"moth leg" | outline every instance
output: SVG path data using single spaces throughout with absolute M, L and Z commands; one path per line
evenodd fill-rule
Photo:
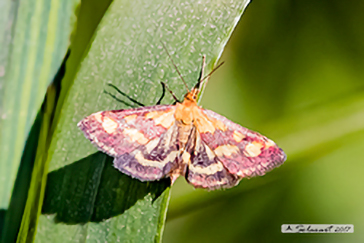
M 125 105 L 129 107 L 134 107 L 132 108 L 136 107 L 135 105 L 125 102 L 125 101 L 118 98 L 114 95 L 109 92 L 108 92 L 104 90 L 104 93 L 110 96 L 117 101 L 124 104 Z
M 113 88 L 120 94 L 125 97 L 129 100 L 136 104 L 136 105 L 144 107 L 145 105 L 141 103 L 130 97 L 123 92 L 114 85 L 110 83 L 107 84 L 107 85 Z M 127 104 L 127 103 L 119 99 L 115 96 L 106 91 L 103 91 L 108 94 L 112 97 L 118 101 L 122 103 Z
M 176 102 L 181 103 L 175 95 L 168 87 L 164 82 L 161 82 L 164 86 L 170 93 L 173 97 Z
M 162 94 L 159 100 L 157 101 L 156 105 L 160 105 L 161 102 L 165 95 L 165 83 L 161 82 L 160 82 L 162 86 Z

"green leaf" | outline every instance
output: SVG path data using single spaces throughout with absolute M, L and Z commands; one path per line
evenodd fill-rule
M 44 97 L 47 86 L 54 76 L 62 61 L 67 49 L 72 25 L 74 21 L 73 14 L 75 1 L 42 0 L 20 1 L 12 1 L 6 0 L 1 3 L 0 17 L 0 111 L 1 115 L 0 124 L 0 179 L 1 183 L 0 192 L 0 209 L 7 209 L 25 141 Z
M 19 227 L 19 223 L 23 212 L 29 186 L 30 176 L 34 163 L 33 154 L 37 145 L 37 138 L 39 133 L 37 124 L 33 126 L 34 131 L 27 141 L 33 148 L 24 152 L 21 165 L 20 162 L 25 142 L 45 94 L 46 88 L 54 76 L 61 63 L 66 52 L 74 20 L 73 16 L 75 1 L 40 0 L 18 1 L 5 0 L 1 2 L 0 15 L 0 135 L 0 179 L 1 183 L 0 192 L 0 239 L 5 242 L 13 242 Z M 12 193 L 13 206 L 10 210 L 9 201 Z M 13 184 L 17 175 L 16 185 Z
M 62 97 L 59 98 L 59 94 L 62 88 L 67 91 L 66 81 L 72 79 L 75 72 L 75 68 L 68 68 L 68 76 L 64 77 L 66 62 L 71 66 L 75 63 L 79 63 L 83 53 L 87 47 L 87 45 L 101 18 L 111 1 L 89 1 L 88 4 L 84 4 L 80 9 L 78 18 L 77 27 L 81 25 L 85 25 L 83 29 L 76 28 L 77 32 L 73 39 L 73 44 L 71 45 L 72 55 L 69 59 L 69 55 L 64 59 L 63 63 L 49 88 L 44 102 L 33 127 L 29 138 L 26 145 L 21 164 L 22 167 L 18 174 L 16 187 L 12 197 L 10 208 L 6 222 L 8 227 L 12 230 L 7 230 L 3 238 L 5 242 L 12 242 L 18 229 L 17 219 L 19 214 L 19 208 L 19 199 L 24 197 L 23 190 L 17 191 L 20 187 L 21 190 L 24 183 L 24 173 L 28 164 L 35 163 L 35 168 L 33 171 L 31 184 L 21 227 L 18 236 L 18 242 L 28 242 L 33 240 L 35 231 L 44 196 L 45 185 L 47 179 L 48 163 L 46 163 L 46 156 L 52 134 L 51 126 L 55 119 L 56 104 L 62 104 Z
M 36 164 L 40 164 L 43 169 L 49 167 L 48 180 L 42 214 L 37 224 L 36 215 L 40 207 L 38 197 L 42 198 L 43 183 L 33 177 L 26 210 L 18 240 L 22 242 L 31 239 L 37 225 L 37 230 L 36 241 L 66 242 L 71 240 L 78 241 L 109 241 L 160 242 L 169 198 L 169 180 L 144 183 L 121 174 L 112 167 L 112 159 L 97 151 L 78 129 L 76 125 L 79 120 L 92 113 L 101 110 L 131 108 L 126 104 L 118 103 L 103 91 L 114 92 L 108 88 L 107 83 L 113 83 L 128 95 L 147 105 L 154 105 L 161 94 L 160 81 L 164 81 L 181 99 L 185 89 L 171 63 L 162 47 L 161 42 L 165 43 L 182 74 L 190 87 L 196 83 L 200 68 L 202 55 L 207 55 L 207 71 L 212 69 L 221 54 L 228 39 L 248 2 L 244 1 L 195 2 L 155 1 L 140 0 L 128 2 L 117 0 L 111 3 L 89 44 L 82 43 L 84 50 L 81 61 L 73 57 L 75 49 L 71 48 L 71 55 L 66 64 L 66 72 L 52 127 L 48 135 L 50 145 L 45 154 L 41 153 L 45 143 L 38 147 Z M 163 103 L 172 103 L 172 97 L 165 97 Z M 35 171 L 32 175 L 45 176 L 42 171 Z M 77 25 L 78 32 L 85 26 Z

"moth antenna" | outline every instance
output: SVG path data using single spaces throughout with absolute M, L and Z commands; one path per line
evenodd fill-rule
M 206 61 L 206 55 L 203 55 L 202 59 L 202 63 L 201 68 L 200 75 L 198 79 L 198 83 L 196 84 L 195 88 L 199 90 L 201 89 L 201 83 L 203 79 L 202 79 L 204 72 L 206 64 L 205 59 Z
M 161 82 L 163 86 L 168 90 L 166 91 L 169 91 L 171 95 L 172 95 L 176 102 L 177 102 L 181 103 L 175 95 L 168 87 L 164 82 Z
M 201 79 L 200 83 L 201 82 L 210 77 L 212 74 L 213 73 L 225 63 L 223 62 L 221 63 L 216 67 L 207 75 L 202 79 Z M 205 85 L 206 87 L 206 84 Z
M 128 103 L 118 98 L 114 95 L 104 90 L 104 93 L 110 96 L 117 101 L 124 104 L 124 105 L 132 107 L 136 107 L 135 105 L 131 104 Z
M 113 88 L 120 94 L 125 97 L 129 100 L 138 105 L 144 107 L 142 106 L 146 106 L 145 105 L 128 96 L 127 94 L 121 91 L 121 90 L 111 83 L 107 83 L 107 85 Z M 110 95 L 110 96 L 123 103 L 120 99 L 116 98 L 116 96 L 115 96 L 110 93 L 106 91 L 105 92 L 105 93 Z
M 161 43 L 166 52 L 174 67 L 179 75 L 179 76 L 183 82 L 187 90 L 187 92 L 191 92 L 190 91 L 188 87 L 187 84 L 183 78 L 181 74 L 173 60 L 166 47 L 162 41 L 161 42 Z
M 157 101 L 156 105 L 160 105 L 161 102 L 165 95 L 165 83 L 161 82 L 160 82 L 162 86 L 162 94 L 159 100 Z

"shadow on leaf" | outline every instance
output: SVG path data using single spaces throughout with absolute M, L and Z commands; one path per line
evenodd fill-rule
M 152 199 L 152 204 L 170 185 L 170 179 L 165 179 L 155 182 L 143 182 L 132 178 L 116 170 L 112 165 L 113 158 L 106 155 L 100 152 L 98 152 L 74 163 L 57 170 L 49 173 L 44 202 L 42 210 L 42 214 L 56 214 L 55 220 L 57 223 L 76 224 L 81 224 L 89 222 L 99 222 L 112 217 L 122 214 L 131 207 L 138 201 L 150 195 Z
M 0 237 L 1 239 L 2 231 L 2 230 L 4 226 L 5 215 L 7 210 L 3 209 L 0 209 Z

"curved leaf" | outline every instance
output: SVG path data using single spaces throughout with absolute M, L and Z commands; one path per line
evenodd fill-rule
M 0 191 L 0 239 L 5 242 L 14 242 L 24 208 L 34 161 L 32 154 L 36 151 L 24 151 L 25 157 L 31 157 L 31 159 L 24 158 L 20 164 L 25 142 L 45 94 L 47 86 L 53 78 L 59 67 L 66 52 L 74 20 L 74 6 L 77 1 L 40 0 L 20 1 L 5 0 L 0 3 L 0 114 L 0 180 L 1 184 Z M 36 127 L 28 140 L 36 149 L 38 133 Z M 10 196 L 12 194 L 13 207 L 9 206 Z M 17 185 L 13 185 L 18 172 Z
M 110 5 L 85 51 L 82 60 L 77 67 L 70 67 L 67 61 L 65 78 L 62 82 L 63 86 L 52 127 L 49 150 L 37 162 L 42 161 L 49 166 L 49 171 L 44 203 L 37 227 L 36 241 L 66 242 L 71 241 L 83 242 L 96 240 L 103 241 L 160 242 L 169 198 L 169 180 L 144 183 L 126 176 L 112 168 L 112 159 L 97 151 L 76 127 L 77 122 L 87 115 L 102 110 L 130 108 L 127 104 L 118 103 L 103 91 L 116 92 L 107 88 L 107 83 L 113 83 L 129 96 L 146 105 L 155 104 L 162 92 L 159 82 L 164 81 L 181 98 L 185 89 L 162 46 L 161 42 L 165 43 L 182 74 L 190 87 L 196 83 L 200 69 L 202 54 L 207 56 L 207 71 L 212 69 L 220 56 L 226 43 L 248 2 L 247 0 L 235 1 L 179 1 L 145 0 L 127 1 L 115 0 Z M 23 225 L 22 233 L 35 231 L 31 222 Z M 36 210 L 40 205 L 35 200 L 29 200 L 28 210 Z M 171 103 L 173 98 L 166 96 L 162 103 Z M 74 77 L 67 73 L 71 70 L 75 71 Z
M 73 23 L 74 5 L 76 1 L 40 0 L 42 1 L 2 1 L 1 5 L 0 34 L 1 38 L 0 47 L 0 150 L 1 157 L 0 164 L 0 180 L 2 185 L 0 189 L 0 208 L 7 209 L 11 193 L 18 168 L 25 141 L 41 104 L 48 85 L 56 73 L 66 52 Z

